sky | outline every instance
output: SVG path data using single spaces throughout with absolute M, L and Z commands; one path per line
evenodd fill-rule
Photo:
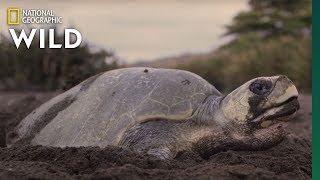
M 225 32 L 225 26 L 231 23 L 234 16 L 241 11 L 248 10 L 247 0 L 159 0 L 95 0 L 91 1 L 77 0 L 57 0 L 53 1 L 45 0 L 10 0 L 1 2 L 0 11 L 1 11 L 0 18 L 1 31 L 7 33 L 6 22 L 6 9 L 9 7 L 18 7 L 24 9 L 52 9 L 55 15 L 63 17 L 63 27 L 72 26 L 81 32 L 84 40 L 92 45 L 103 48 L 110 49 L 125 62 L 132 63 L 139 61 L 150 61 L 163 57 L 193 52 L 205 52 L 213 49 L 226 42 L 226 38 L 221 37 Z

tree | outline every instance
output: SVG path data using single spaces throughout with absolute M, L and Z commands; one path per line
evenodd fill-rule
M 250 0 L 249 3 L 251 10 L 246 12 L 241 13 L 235 17 L 233 22 L 228 28 L 228 34 L 245 34 L 254 32 L 259 33 L 263 36 L 270 37 L 278 36 L 283 35 L 300 35 L 306 31 L 310 31 L 311 19 L 311 0 Z

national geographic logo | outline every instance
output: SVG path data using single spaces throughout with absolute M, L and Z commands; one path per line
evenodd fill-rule
M 28 26 L 34 28 L 26 30 L 20 28 L 11 27 L 8 29 L 10 34 L 17 49 L 24 41 L 26 46 L 28 50 L 35 36 L 38 36 L 39 44 L 40 49 L 48 48 L 52 49 L 63 48 L 69 49 L 72 48 L 76 48 L 80 45 L 82 41 L 82 37 L 81 33 L 77 30 L 72 28 L 64 28 L 64 44 L 55 42 L 56 28 L 39 28 L 42 26 Z M 7 8 L 7 24 L 10 26 L 14 25 L 27 24 L 62 24 L 62 17 L 54 14 L 53 10 L 47 9 L 24 9 L 13 7 L 9 7 L 11 8 Z M 47 41 L 48 45 L 45 45 Z
M 56 16 L 53 11 L 54 10 L 46 9 L 23 9 L 12 7 L 7 9 L 7 24 L 10 25 L 18 25 L 22 23 L 23 24 L 62 24 L 62 17 L 60 16 Z
M 20 23 L 20 9 L 18 8 L 8 8 L 7 11 L 7 24 L 10 25 L 19 25 Z

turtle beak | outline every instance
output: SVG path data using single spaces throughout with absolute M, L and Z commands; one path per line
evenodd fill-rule
M 277 98 L 277 101 L 276 99 L 275 104 L 282 104 L 291 99 L 292 98 L 296 98 L 296 100 L 298 96 L 298 92 L 295 86 L 293 85 L 290 86 L 286 89 L 284 94 Z
M 300 107 L 298 102 L 297 97 L 291 97 L 286 101 L 272 108 L 265 111 L 264 113 L 252 120 L 252 122 L 257 123 L 262 123 L 263 121 L 270 120 L 287 120 L 289 119 L 285 117 L 290 117 L 298 111 Z
M 268 96 L 267 98 L 268 100 L 265 106 L 273 107 L 275 106 L 279 106 L 279 104 L 281 104 L 294 97 L 298 97 L 298 93 L 299 94 L 297 89 L 291 80 L 285 76 L 281 75 L 279 76 L 277 76 L 271 77 L 275 79 L 274 86 L 273 90 L 272 91 Z
M 252 120 L 253 124 L 258 124 L 262 127 L 265 128 L 280 121 L 287 121 L 291 119 L 295 114 L 298 110 L 300 108 L 298 100 L 298 93 L 297 89 L 292 82 L 292 81 L 285 76 L 277 76 L 273 90 L 268 96 L 267 99 L 268 99 L 266 104 L 265 105 L 265 111 L 260 115 Z

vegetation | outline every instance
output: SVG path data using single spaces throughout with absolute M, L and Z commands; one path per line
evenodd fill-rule
M 48 49 L 50 48 L 42 49 L 39 48 L 39 39 L 35 37 L 29 49 L 23 44 L 21 44 L 18 50 L 13 43 L 12 40 L 2 34 L 0 44 L 0 89 L 5 90 L 48 90 L 67 89 L 77 84 L 87 78 L 97 73 L 111 69 L 117 68 L 117 63 L 112 52 L 108 52 L 104 50 L 99 50 L 94 52 L 89 48 L 88 44 L 84 43 L 79 47 L 75 49 Z M 58 33 L 55 37 L 56 42 L 62 42 L 64 36 Z M 115 59 L 107 64 L 106 62 L 106 58 Z
M 202 76 L 215 85 L 218 89 L 229 90 L 234 88 L 251 78 L 259 76 L 267 76 L 281 74 L 286 75 L 295 82 L 299 88 L 309 92 L 311 85 L 311 39 L 310 35 L 311 21 L 311 1 L 307 0 L 250 0 L 249 2 L 251 7 L 250 11 L 241 13 L 235 17 L 233 22 L 228 28 L 227 35 L 234 34 L 236 38 L 231 42 L 217 50 L 213 56 L 208 57 L 208 60 L 202 61 L 194 61 L 186 65 L 177 67 L 192 71 Z
M 215 85 L 218 89 L 225 90 L 230 90 L 238 86 L 249 79 L 259 76 L 267 76 L 281 74 L 287 75 L 298 87 L 301 90 L 309 91 L 311 87 L 311 0 L 248 0 L 251 8 L 249 11 L 240 13 L 235 17 L 233 23 L 227 27 L 227 31 L 226 35 L 231 35 L 236 36 L 234 40 L 219 49 L 213 54 L 195 58 L 185 63 L 176 63 L 175 68 L 186 69 L 196 73 L 200 75 Z M 36 38 L 28 51 L 24 45 L 17 50 L 11 40 L 2 35 L 0 43 L 0 89 L 15 90 L 28 90 L 32 89 L 45 90 L 67 89 L 80 82 L 90 76 L 97 73 L 118 67 L 116 59 L 112 52 L 101 50 L 93 52 L 86 43 L 76 49 L 39 49 L 38 41 Z M 59 33 L 56 38 L 58 42 L 64 38 Z M 113 59 L 111 62 L 106 63 L 106 58 Z

